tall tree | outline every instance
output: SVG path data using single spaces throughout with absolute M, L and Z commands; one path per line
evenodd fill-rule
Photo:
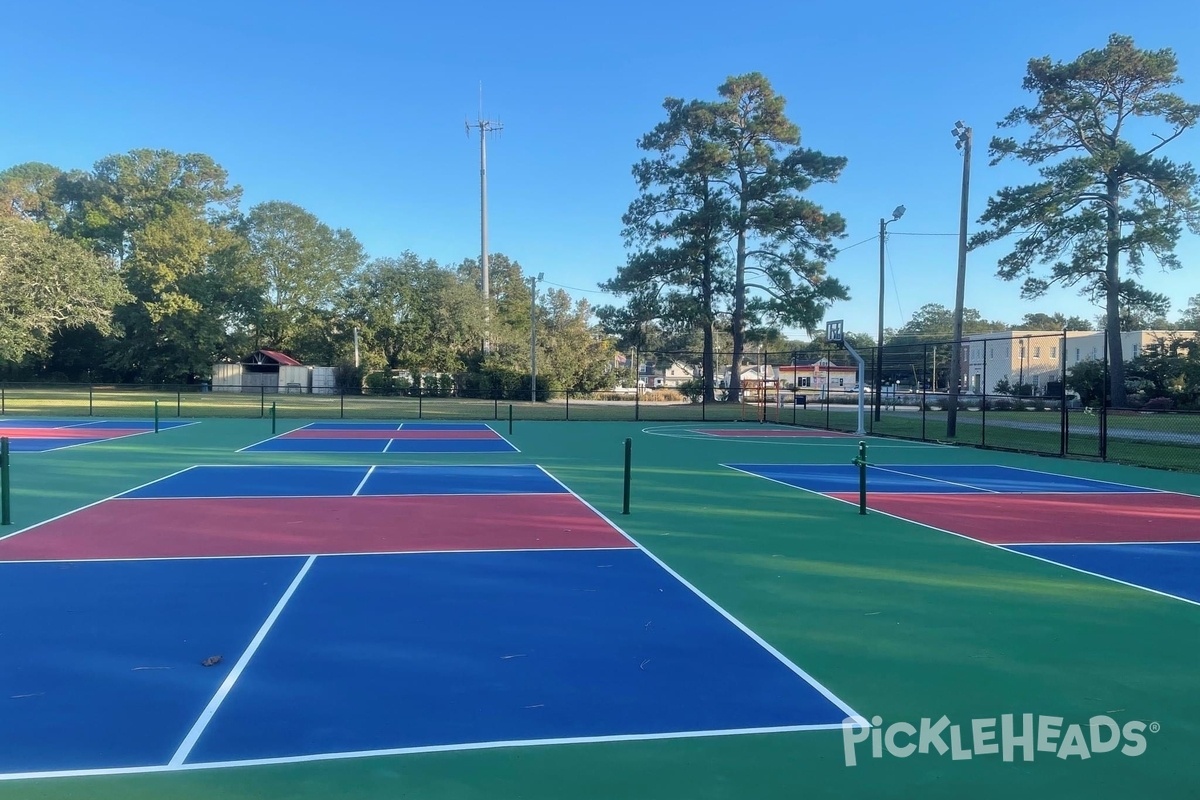
M 1059 331 L 1064 329 L 1074 331 L 1088 331 L 1093 329 L 1089 321 L 1077 316 L 1068 317 L 1060 312 L 1049 314 L 1038 312 L 1024 314 L 1020 324 L 1014 326 L 1014 330 L 1026 330 Z
M 1167 297 L 1149 292 L 1136 281 L 1148 252 L 1166 269 L 1180 268 L 1174 249 L 1185 224 L 1200 233 L 1200 180 L 1190 163 L 1174 163 L 1159 152 L 1200 121 L 1200 105 L 1187 103 L 1169 89 L 1179 83 L 1177 57 L 1168 49 L 1154 51 L 1137 49 L 1131 37 L 1113 34 L 1104 49 L 1087 51 L 1070 63 L 1054 62 L 1047 56 L 1029 61 L 1023 87 L 1036 96 L 1036 105 L 1016 107 L 999 125 L 1006 128 L 1026 126 L 1033 130 L 1024 142 L 996 136 L 989 145 L 992 165 L 1011 157 L 1039 168 L 1039 182 L 1003 189 L 990 199 L 980 221 L 991 228 L 973 236 L 973 247 L 1018 235 L 1012 250 L 999 261 L 999 276 L 1007 280 L 1024 278 L 1023 297 L 1040 297 L 1054 284 L 1077 286 L 1082 293 L 1105 304 L 1110 353 L 1111 401 L 1117 406 L 1126 404 L 1125 368 L 1120 335 L 1120 320 L 1123 309 L 1166 313 Z M 1049 265 L 1048 278 L 1033 275 L 1035 265 Z
M 287 202 L 271 201 L 254 206 L 239 228 L 249 244 L 249 258 L 262 290 L 262 306 L 257 316 L 256 326 L 262 345 L 294 350 L 304 341 L 313 341 L 314 325 L 321 330 L 329 330 L 327 317 L 339 295 L 348 287 L 350 278 L 365 260 L 362 246 L 349 230 L 335 230 L 301 207 Z M 295 353 L 303 358 L 309 354 Z
M 1181 312 L 1181 317 L 1178 323 L 1180 329 L 1185 330 L 1200 331 L 1200 293 L 1189 298 L 1187 305 Z
M 45 355 L 53 336 L 63 330 L 91 325 L 103 332 L 111 331 L 112 309 L 127 297 L 114 266 L 108 259 L 93 253 L 78 243 L 62 238 L 47 228 L 29 221 L 0 216 L 0 286 L 4 287 L 0 295 L 0 361 L 17 362 L 30 355 Z
M 668 327 L 675 336 L 685 336 L 697 328 L 701 333 L 701 367 L 706 401 L 714 401 L 714 346 L 715 326 L 723 297 L 729 293 L 729 260 L 722 242 L 730 209 L 721 182 L 726 157 L 714 138 L 716 120 L 712 104 L 668 98 L 663 105 L 668 117 L 638 141 L 639 148 L 651 154 L 634 165 L 633 172 L 639 193 L 623 217 L 625 242 L 634 251 L 612 279 L 601 284 L 601 288 L 628 299 L 624 308 L 606 307 L 598 313 L 608 330 L 645 347 L 644 329 L 648 322 Z
M 461 280 L 454 271 L 440 267 L 434 260 L 421 260 L 415 253 L 406 252 L 397 258 L 383 258 L 372 261 L 362 270 L 351 293 L 351 315 L 362 324 L 365 345 L 377 353 L 388 369 L 405 369 L 415 376 L 425 371 L 456 372 L 462 370 L 483 335 L 482 303 L 477 288 Z
M 0 171 L 0 217 L 11 216 L 52 225 L 60 221 L 63 211 L 56 199 L 57 183 L 63 171 L 48 164 L 36 162 L 28 162 Z
M 553 387 L 573 391 L 593 391 L 604 386 L 613 356 L 613 347 L 591 323 L 592 311 L 586 299 L 572 303 L 571 297 L 561 289 L 549 289 L 539 305 L 538 340 L 539 351 L 539 375 L 545 375 Z
M 236 282 L 237 271 L 220 267 L 238 247 L 238 237 L 230 230 L 242 190 L 228 184 L 227 172 L 207 155 L 143 149 L 101 159 L 90 173 L 71 173 L 59 179 L 57 197 L 67 211 L 58 231 L 89 243 L 93 248 L 117 261 L 133 300 L 115 310 L 115 318 L 124 339 L 112 348 L 107 362 L 123 379 L 176 382 L 207 371 L 215 359 L 226 354 L 227 330 L 240 314 L 236 302 L 245 296 Z
M 811 333 L 832 301 L 850 299 L 845 286 L 826 275 L 826 263 L 836 255 L 835 240 L 844 236 L 845 222 L 839 214 L 828 212 L 801 194 L 817 183 L 836 181 L 848 161 L 800 146 L 800 129 L 785 115 L 785 99 L 775 93 L 768 80 L 758 72 L 732 77 L 718 89 L 721 100 L 714 105 L 717 140 L 725 152 L 724 183 L 732 210 L 727 223 L 735 251 L 732 318 L 733 364 L 740 364 L 748 322 L 764 321 L 807 329 Z M 733 369 L 729 398 L 736 401 L 739 395 L 739 370 Z

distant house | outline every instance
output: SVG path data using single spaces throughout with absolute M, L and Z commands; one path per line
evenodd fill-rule
M 683 362 L 673 361 L 669 366 L 658 370 L 655 376 L 654 387 L 676 388 L 696 378 L 698 373 L 697 369 Z
M 212 378 L 212 390 L 216 392 L 285 393 L 301 393 L 332 394 L 335 390 L 334 368 L 302 365 L 297 359 L 278 351 L 261 349 L 255 351 L 238 363 L 217 363 L 213 365 Z
M 820 391 L 852 391 L 858 386 L 858 368 L 854 366 L 834 364 L 825 357 L 811 363 L 793 366 L 785 365 L 776 368 L 785 387 L 798 390 L 813 389 Z

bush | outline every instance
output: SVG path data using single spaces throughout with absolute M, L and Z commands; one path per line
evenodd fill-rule
M 530 396 L 530 375 L 506 369 L 489 368 L 476 372 L 466 373 L 458 377 L 459 392 L 462 396 L 483 399 L 508 400 L 527 400 Z M 546 379 L 539 375 L 537 382 L 537 400 L 542 401 L 549 399 L 551 390 Z
M 367 375 L 365 381 L 367 391 L 373 395 L 391 395 L 397 393 L 397 387 L 395 382 L 389 373 L 383 372 L 374 372 Z
M 694 378 L 682 384 L 678 387 L 678 391 L 684 396 L 694 403 L 700 402 L 703 396 L 704 390 L 704 379 Z
M 987 407 L 997 411 L 1010 411 L 1014 409 L 1014 402 L 1006 398 L 1002 398 L 991 401 L 989 401 Z
M 1167 411 L 1171 410 L 1175 407 L 1175 403 L 1171 398 L 1163 397 L 1157 397 L 1146 402 L 1142 407 L 1142 411 Z
M 363 368 L 345 364 L 334 367 L 334 384 L 340 394 L 362 394 L 364 372 Z

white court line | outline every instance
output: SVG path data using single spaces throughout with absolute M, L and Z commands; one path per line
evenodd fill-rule
M 53 452 L 91 445 L 99 445 L 131 437 L 157 433 L 152 429 L 121 435 L 95 439 L 34 451 L 21 451 L 27 454 L 37 454 Z M 200 424 L 200 421 L 192 421 L 166 428 L 161 428 L 160 432 L 164 432 L 194 425 Z M 65 429 L 69 427 L 81 427 L 79 426 L 61 426 L 53 429 Z
M 188 471 L 195 467 L 189 466 L 124 491 L 90 503 L 28 526 L 19 530 L 0 536 L 0 541 L 4 540 L 87 509 L 118 498 L 123 494 L 137 490 Z
M 998 490 L 988 489 L 976 485 L 925 476 L 896 469 L 874 465 L 868 465 L 868 469 L 877 469 L 883 471 L 931 482 L 956 486 L 986 493 L 999 494 L 1003 493 Z M 919 494 L 923 493 L 918 490 L 910 493 Z
M 76 777 L 161 773 L 242 767 L 280 765 L 349 759 L 372 758 L 417 754 L 525 747 L 659 740 L 826 730 L 843 730 L 843 723 L 823 723 L 825 724 L 638 734 L 499 741 L 327 753 L 310 755 L 173 765 L 66 770 L 0 774 L 0 781 Z
M 867 728 L 871 727 L 870 722 L 855 711 L 826 687 L 789 659 L 774 647 L 678 573 L 600 511 L 539 464 L 537 467 L 628 540 L 640 551 L 692 592 L 700 599 L 806 682 L 847 715 L 854 724 Z M 832 729 L 841 729 L 843 725 L 837 724 Z
M 233 452 L 240 453 L 262 444 L 269 442 L 284 436 L 294 431 L 309 428 L 313 425 L 318 424 L 315 422 L 311 422 L 307 424 L 281 432 L 266 439 L 258 441 L 238 449 Z
M 1187 603 L 1200 606 L 1200 602 L 1166 592 L 1086 570 L 1053 560 L 1017 550 L 1011 550 L 1005 545 L 992 543 L 967 535 L 870 507 L 871 512 L 963 539 L 970 542 L 1025 557 L 1080 573 Z M 749 472 L 727 465 L 721 465 L 733 471 L 764 480 L 857 508 L 859 503 L 828 494 L 782 482 L 775 479 Z
M 126 502 L 141 502 L 161 500 L 274 500 L 289 501 L 301 499 L 348 499 L 355 495 L 326 495 L 322 494 L 300 495 L 276 495 L 174 495 L 129 497 L 119 496 L 108 499 Z M 564 496 L 566 492 L 554 491 L 540 491 L 518 492 L 490 490 L 492 491 L 390 493 L 378 494 L 356 495 L 364 498 L 449 497 L 479 497 Z M 428 467 L 433 465 L 419 465 Z
M 1005 548 L 1020 547 L 1094 547 L 1117 546 L 1132 546 L 1149 545 L 1153 546 L 1164 545 L 1191 545 L 1195 546 L 1200 545 L 1200 538 L 1190 540 L 1129 541 L 1089 542 L 1072 542 L 1068 541 L 1060 542 L 1011 542 L 1000 545 Z
M 386 556 L 452 555 L 459 553 L 484 554 L 598 551 L 618 551 L 635 549 L 633 543 L 621 546 L 602 546 L 511 548 L 484 548 L 437 550 L 346 551 L 313 553 L 278 553 L 223 555 L 157 556 L 139 557 L 58 558 L 42 559 L 0 560 L 0 565 L 39 564 L 56 564 L 132 562 L 191 561 L 206 561 L 268 559 L 334 558 L 364 556 Z
M 185 761 L 201 735 L 265 638 L 267 634 L 315 561 L 317 556 L 309 556 L 237 662 L 197 720 L 167 765 L 179 767 Z
M 1137 489 L 1142 493 L 1182 494 L 1186 496 L 1195 496 L 1175 491 L 1158 489 L 1120 482 L 1064 474 L 1028 468 L 1004 465 L 987 465 L 991 466 L 998 466 L 1008 469 L 1016 470 L 1041 475 L 1048 475 L 1054 477 L 1073 479 L 1095 484 L 1103 484 Z
M 352 493 L 351 496 L 354 497 L 358 496 L 360 492 L 363 488 L 376 468 L 374 465 L 372 465 Z

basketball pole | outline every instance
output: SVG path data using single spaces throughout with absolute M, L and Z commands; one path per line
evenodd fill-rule
M 843 320 L 827 321 L 827 341 L 832 344 L 837 344 L 849 352 L 856 362 L 858 367 L 857 375 L 858 393 L 858 408 L 857 429 L 854 435 L 861 436 L 866 435 L 865 428 L 865 363 L 862 357 L 844 338 Z M 876 401 L 880 400 L 877 395 Z

